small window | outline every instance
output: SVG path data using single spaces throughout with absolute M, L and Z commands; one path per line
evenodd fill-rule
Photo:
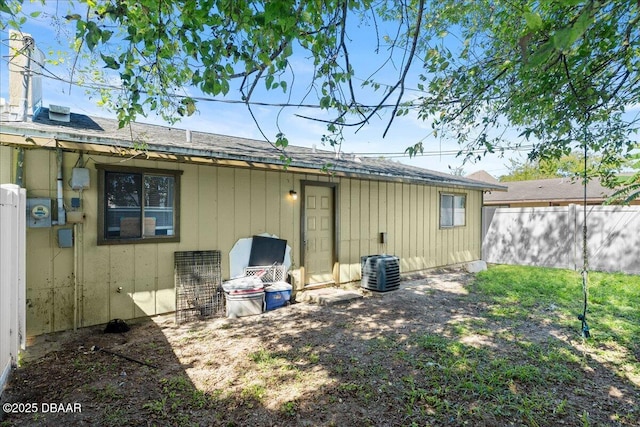
M 466 195 L 441 194 L 440 205 L 440 227 L 444 228 L 462 226 L 466 225 Z
M 179 182 L 181 171 L 173 171 L 117 167 L 110 167 L 99 165 L 98 244 L 131 243 L 154 243 L 172 241 L 179 241 Z

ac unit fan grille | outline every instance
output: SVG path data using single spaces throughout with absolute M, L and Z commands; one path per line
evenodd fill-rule
M 394 256 L 386 255 L 372 255 L 361 257 L 362 277 L 361 287 L 370 290 L 380 292 L 385 292 L 398 289 L 400 284 L 400 274 L 398 258 Z

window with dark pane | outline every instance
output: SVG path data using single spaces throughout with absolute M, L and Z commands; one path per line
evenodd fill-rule
M 126 173 L 119 173 L 107 172 L 105 176 L 105 205 L 106 209 L 105 234 L 105 238 L 138 238 L 142 236 L 141 222 L 142 212 L 141 198 L 142 190 L 142 174 Z
M 179 240 L 177 225 L 179 199 L 178 190 L 180 171 L 157 171 L 149 169 L 139 169 L 123 167 L 113 167 L 114 171 L 104 168 L 101 175 L 103 192 L 99 199 L 101 213 L 99 243 L 104 244 L 145 242 L 169 240 L 174 242 Z
M 174 195 L 175 179 L 169 176 L 151 175 L 145 175 L 144 180 L 144 219 L 144 235 L 168 235 L 170 236 L 174 234 L 174 208 Z

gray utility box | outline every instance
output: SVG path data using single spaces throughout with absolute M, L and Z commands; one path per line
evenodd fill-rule
M 73 248 L 73 228 L 59 228 L 58 231 L 58 246 L 61 248 Z

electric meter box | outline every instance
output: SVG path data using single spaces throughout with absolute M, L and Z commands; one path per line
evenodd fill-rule
M 26 205 L 26 218 L 27 226 L 31 228 L 36 228 L 51 227 L 51 199 L 45 198 L 28 198 Z

